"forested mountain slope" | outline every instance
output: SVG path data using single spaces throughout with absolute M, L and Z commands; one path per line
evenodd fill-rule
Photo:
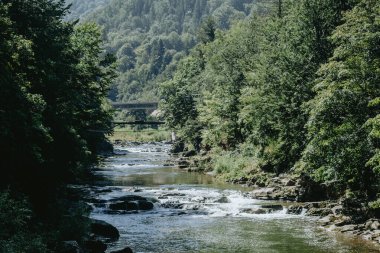
M 380 89 L 380 50 L 379 1 L 371 0 L 344 1 L 328 0 L 312 1 L 287 0 L 277 2 L 272 15 L 252 15 L 251 19 L 234 26 L 227 32 L 217 34 L 212 42 L 198 44 L 189 56 L 181 61 L 173 78 L 162 84 L 162 106 L 166 120 L 191 149 L 208 151 L 213 159 L 210 168 L 228 178 L 252 178 L 264 185 L 269 182 L 266 178 L 268 174 L 277 175 L 284 173 L 309 176 L 331 190 L 329 197 L 342 197 L 371 201 L 370 207 L 376 210 L 380 209 L 379 187 L 380 169 L 379 137 Z
M 109 0 L 66 0 L 66 5 L 71 5 L 70 8 L 70 12 L 66 14 L 66 19 L 68 20 L 72 20 L 84 18 L 85 16 L 90 14 L 103 7 Z
M 94 21 L 103 27 L 103 37 L 107 41 L 106 50 L 115 54 L 119 61 L 119 75 L 110 98 L 114 99 L 118 96 L 121 101 L 144 100 L 158 100 L 158 83 L 170 77 L 175 69 L 178 61 L 184 57 L 197 42 L 200 24 L 211 15 L 214 21 L 209 21 L 209 25 L 218 27 L 225 30 L 236 20 L 244 19 L 250 12 L 253 0 L 145 0 L 109 0 L 105 6 L 89 15 L 84 20 L 89 21 Z

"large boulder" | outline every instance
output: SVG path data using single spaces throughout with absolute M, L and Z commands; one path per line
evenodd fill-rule
M 152 210 L 154 207 L 153 203 L 152 203 L 148 201 L 143 200 L 139 200 L 138 202 L 137 200 L 137 205 L 139 210 L 143 210 L 145 211 Z
M 127 202 L 123 201 L 125 202 L 118 202 L 109 204 L 109 209 L 117 211 L 116 210 L 130 211 L 137 210 L 138 210 L 138 204 L 135 202 Z
M 118 240 L 120 236 L 119 232 L 116 227 L 104 221 L 93 219 L 91 219 L 91 232 L 97 236 L 99 236 L 107 238 L 111 240 Z

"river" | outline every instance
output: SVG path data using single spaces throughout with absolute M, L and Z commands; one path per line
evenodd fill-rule
M 242 187 L 216 182 L 211 176 L 195 173 L 189 173 L 166 164 L 169 157 L 169 145 L 158 143 L 154 144 L 138 144 L 126 147 L 116 146 L 114 156 L 107 158 L 95 172 L 105 178 L 91 187 L 100 201 L 104 201 L 127 195 L 136 195 L 148 198 L 155 201 L 153 210 L 123 213 L 111 212 L 103 205 L 95 205 L 90 217 L 112 223 L 120 232 L 120 239 L 116 242 L 109 244 L 109 251 L 128 246 L 138 253 L 156 252 L 175 253 L 184 252 L 249 253 L 253 252 L 264 253 L 290 252 L 295 253 L 325 253 L 378 252 L 372 249 L 364 242 L 347 238 L 325 230 L 318 226 L 315 218 L 302 215 L 291 215 L 286 213 L 286 207 L 275 211 L 271 213 L 259 214 L 252 212 L 264 206 L 282 204 L 251 199 L 248 195 L 248 189 Z

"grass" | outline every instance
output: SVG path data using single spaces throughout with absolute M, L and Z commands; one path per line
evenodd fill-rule
M 151 142 L 170 141 L 171 139 L 171 131 L 168 130 L 164 128 L 154 129 L 149 128 L 149 129 L 136 130 L 130 127 L 125 127 L 127 128 L 116 128 L 114 131 L 113 135 L 109 136 L 109 140 L 114 143 L 117 139 L 118 140 L 125 142 Z
M 255 181 L 261 184 L 266 184 L 269 179 L 272 175 L 262 171 L 257 164 L 257 161 L 253 157 L 245 156 L 244 155 L 225 151 L 220 154 L 212 156 L 212 162 L 211 166 L 215 175 L 220 179 L 225 181 L 229 181 L 238 180 L 242 178 L 255 178 Z

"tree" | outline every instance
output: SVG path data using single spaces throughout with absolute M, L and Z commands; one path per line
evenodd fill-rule
M 310 117 L 307 124 L 310 141 L 304 153 L 302 161 L 305 170 L 309 171 L 319 180 L 333 183 L 336 188 L 342 191 L 348 189 L 362 193 L 369 197 L 373 197 L 378 190 L 376 186 L 379 174 L 375 174 L 378 162 L 378 154 L 376 150 L 377 136 L 377 122 L 379 111 L 377 100 L 380 94 L 379 79 L 380 54 L 379 47 L 380 35 L 379 16 L 380 6 L 378 1 L 368 0 L 363 0 L 351 11 L 347 12 L 344 18 L 344 23 L 335 30 L 332 36 L 332 41 L 336 46 L 333 57 L 319 69 L 319 78 L 315 88 L 317 95 L 308 105 L 310 109 Z M 367 126 L 373 127 L 371 132 Z M 369 135 L 374 142 L 370 142 Z
M 198 32 L 198 41 L 205 44 L 209 42 L 211 42 L 215 40 L 216 32 L 216 24 L 213 18 L 212 17 L 208 17 L 207 19 L 203 21 L 200 28 Z

